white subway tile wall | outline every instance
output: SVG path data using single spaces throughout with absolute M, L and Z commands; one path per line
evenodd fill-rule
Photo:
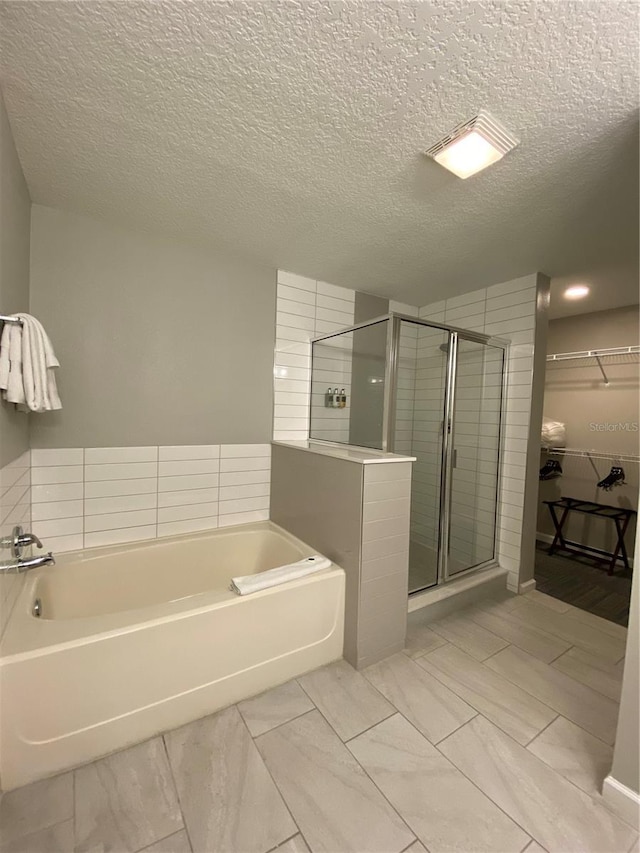
M 507 370 L 508 377 L 506 397 L 498 539 L 498 556 L 500 564 L 508 570 L 508 587 L 517 592 L 519 581 L 522 512 L 524 499 L 526 453 L 531 403 L 537 292 L 535 274 L 420 308 L 420 318 L 444 322 L 463 328 L 505 338 L 511 342 Z M 491 509 L 491 484 L 485 481 L 488 470 L 482 470 L 482 458 L 491 466 L 497 434 L 491 423 L 491 404 L 499 393 L 500 380 L 497 375 L 485 377 L 481 398 L 485 401 L 476 415 L 473 400 L 469 400 L 469 406 L 463 418 L 469 422 L 458 426 L 457 444 L 466 444 L 480 460 L 475 473 L 466 475 L 470 485 L 472 480 L 480 503 L 487 502 L 485 519 L 480 505 L 474 536 L 485 537 Z M 468 496 L 461 487 L 456 497 L 460 509 Z M 425 479 L 417 464 L 413 480 Z
M 14 527 L 19 525 L 28 530 L 31 525 L 31 483 L 30 452 L 28 451 L 0 469 L 0 538 L 9 539 Z M 24 575 L 3 572 L 0 576 L 0 638 L 24 580 Z M 1 549 L 0 557 L 3 561 L 12 559 L 8 549 Z
M 350 400 L 351 352 L 350 342 L 345 340 L 324 347 L 320 356 L 322 363 L 312 391 L 311 384 L 311 340 L 315 337 L 336 331 L 354 323 L 355 291 L 278 270 L 277 286 L 276 337 L 274 364 L 274 425 L 273 436 L 275 440 L 304 440 L 309 438 L 309 400 L 311 395 L 315 422 L 321 424 L 322 436 L 325 440 L 348 441 L 349 415 L 349 402 L 344 410 L 325 407 L 324 396 L 328 387 L 343 389 Z
M 30 486 L 27 498 L 20 498 L 30 512 L 35 530 L 48 549 L 59 552 L 106 545 L 138 541 L 269 519 L 270 444 L 248 445 L 206 445 L 34 450 L 31 455 Z M 5 477 L 7 484 L 15 474 L 15 462 Z

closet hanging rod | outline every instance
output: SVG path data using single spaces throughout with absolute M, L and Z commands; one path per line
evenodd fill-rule
M 601 459 L 624 462 L 640 462 L 640 455 L 625 453 L 617 454 L 613 452 L 574 448 L 554 447 L 542 448 L 543 451 L 550 455 L 581 457 Z
M 593 358 L 634 354 L 640 353 L 640 345 L 631 346 L 599 349 L 571 352 L 551 354 L 547 355 L 547 361 L 552 362 L 574 360 Z
M 22 325 L 23 321 L 21 318 L 13 316 L 8 315 L 0 314 L 0 321 L 4 323 L 16 325 Z

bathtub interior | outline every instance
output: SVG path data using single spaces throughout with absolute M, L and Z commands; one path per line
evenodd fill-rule
M 90 617 L 138 609 L 157 604 L 179 601 L 206 592 L 217 591 L 219 600 L 235 596 L 228 589 L 231 578 L 238 575 L 250 575 L 300 560 L 312 552 L 307 546 L 270 522 L 198 535 L 182 536 L 133 547 L 97 549 L 93 552 L 81 552 L 63 557 L 56 567 L 40 572 L 35 581 L 33 596 L 41 601 L 41 620 L 64 620 Z

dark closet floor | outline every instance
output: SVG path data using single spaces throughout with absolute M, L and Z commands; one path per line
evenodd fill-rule
M 548 544 L 537 541 L 535 569 L 536 588 L 541 592 L 626 627 L 628 620 L 632 574 L 618 568 L 613 576 L 609 577 L 606 568 L 595 565 L 593 560 L 587 557 L 556 554 L 548 556 Z

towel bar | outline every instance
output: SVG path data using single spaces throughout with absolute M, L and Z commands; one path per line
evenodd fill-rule
M 13 316 L 6 315 L 0 314 L 0 321 L 5 323 L 18 325 L 22 325 L 23 322 L 21 318 Z

